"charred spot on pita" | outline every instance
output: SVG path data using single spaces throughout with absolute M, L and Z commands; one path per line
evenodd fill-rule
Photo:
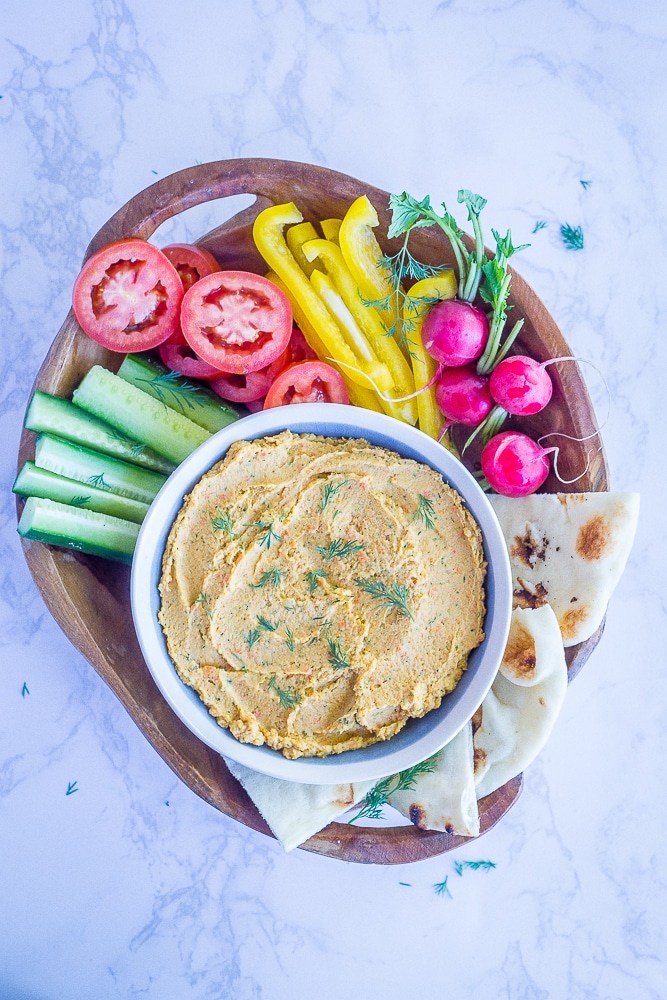
M 594 561 L 600 559 L 605 553 L 611 541 L 611 533 L 607 521 L 602 514 L 597 514 L 579 528 L 576 544 L 576 552 L 583 559 L 587 561 Z
M 414 803 L 409 806 L 409 819 L 417 827 L 424 829 L 426 828 L 427 817 L 423 809 L 420 805 Z
M 477 774 L 483 769 L 486 763 L 487 755 L 483 749 L 479 747 L 474 747 L 473 760 L 474 758 L 474 773 Z
M 504 669 L 515 677 L 521 679 L 528 679 L 534 675 L 537 662 L 537 654 L 534 640 L 531 634 L 516 618 L 512 623 L 509 636 L 502 662 Z
M 545 561 L 546 555 L 546 549 L 548 545 L 548 541 L 544 536 L 542 539 L 536 538 L 531 529 L 533 526 L 527 523 L 525 526 L 525 531 L 523 535 L 516 535 L 513 544 L 510 549 L 510 556 L 521 562 L 528 567 L 532 568 L 538 560 Z
M 587 605 L 583 604 L 576 608 L 573 608 L 564 613 L 559 620 L 559 624 L 564 642 L 576 637 L 580 624 L 585 621 L 589 613 Z
M 547 603 L 548 593 L 545 587 L 541 582 L 531 585 L 521 578 L 517 577 L 517 585 L 513 590 L 514 604 L 514 608 L 529 608 L 534 609 L 542 606 Z

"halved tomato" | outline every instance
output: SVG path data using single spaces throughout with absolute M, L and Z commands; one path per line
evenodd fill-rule
M 219 271 L 220 267 L 215 257 L 205 248 L 189 244 L 172 244 L 162 248 L 162 251 L 176 269 L 181 279 L 185 291 L 189 290 L 192 285 L 206 275 Z
M 333 368 L 324 362 L 308 360 L 290 365 L 277 376 L 266 396 L 264 409 L 295 403 L 322 402 L 349 403 L 349 394 L 342 376 Z
M 220 271 L 199 279 L 184 296 L 181 311 L 181 326 L 184 337 L 198 357 L 223 371 L 238 374 L 247 374 L 265 368 L 280 356 L 288 344 L 292 330 L 292 311 L 286 295 L 269 280 L 260 275 L 243 271 Z
M 180 306 L 183 296 L 183 287 L 176 269 L 158 248 L 143 240 L 129 239 L 109 244 L 90 257 L 85 263 L 75 282 L 73 292 L 73 309 L 78 322 L 87 335 L 110 350 L 120 352 L 140 352 L 157 346 L 169 338 L 178 327 Z
M 162 362 L 171 370 L 190 378 L 209 380 L 221 377 L 221 371 L 198 358 L 183 338 L 178 339 L 176 335 L 159 346 L 159 351 Z

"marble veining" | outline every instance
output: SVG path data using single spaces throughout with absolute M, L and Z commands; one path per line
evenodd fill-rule
M 4 11 L 0 31 L 0 423 L 3 445 L 0 460 L 0 1000 L 231 998 L 235 1000 L 333 1000 L 350 991 L 399 1000 L 408 995 L 514 999 L 661 1000 L 667 993 L 664 904 L 667 869 L 662 843 L 667 817 L 658 779 L 667 744 L 664 673 L 666 643 L 662 379 L 667 362 L 663 260 L 667 253 L 665 166 L 667 8 L 660 2 L 505 0 L 347 4 L 339 0 L 205 0 L 194 8 L 154 0 L 27 0 Z M 12 487 L 21 423 L 34 377 L 69 307 L 72 282 L 91 236 L 127 199 L 159 178 L 193 163 L 238 156 L 264 156 L 320 163 L 388 189 L 455 203 L 459 186 L 487 196 L 486 227 L 511 228 L 516 242 L 532 244 L 515 265 L 550 309 L 583 367 L 601 421 L 613 487 L 642 492 L 640 528 L 630 562 L 610 605 L 605 636 L 569 692 L 552 737 L 526 776 L 523 795 L 497 828 L 455 853 L 398 868 L 345 864 L 299 850 L 290 854 L 208 806 L 176 778 L 48 614 L 27 570 L 18 541 Z M 192 238 L 221 222 L 235 207 L 207 204 L 164 226 L 163 242 Z M 583 249 L 567 248 L 562 226 L 582 227 Z

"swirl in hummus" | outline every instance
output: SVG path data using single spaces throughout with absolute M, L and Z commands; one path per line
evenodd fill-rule
M 344 439 L 286 432 L 270 437 L 236 443 L 187 495 L 168 537 L 160 586 L 160 619 L 172 659 L 182 680 L 196 691 L 213 716 L 240 741 L 280 749 L 286 757 L 323 756 L 366 746 L 395 735 L 411 717 L 420 717 L 440 705 L 442 697 L 453 690 L 466 667 L 469 654 L 483 639 L 485 565 L 480 529 L 455 491 L 432 468 L 360 439 Z

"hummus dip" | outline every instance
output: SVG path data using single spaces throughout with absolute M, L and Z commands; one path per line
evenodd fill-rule
M 483 640 L 485 566 L 480 529 L 457 494 L 432 468 L 360 439 L 340 439 L 286 431 L 275 436 L 235 443 L 186 497 L 169 535 L 161 569 L 159 618 L 173 662 L 182 680 L 196 691 L 213 716 L 240 741 L 280 749 L 286 757 L 322 756 L 367 746 L 395 735 L 411 717 L 420 717 L 440 705 L 442 697 L 453 690 L 466 667 L 469 653 Z

